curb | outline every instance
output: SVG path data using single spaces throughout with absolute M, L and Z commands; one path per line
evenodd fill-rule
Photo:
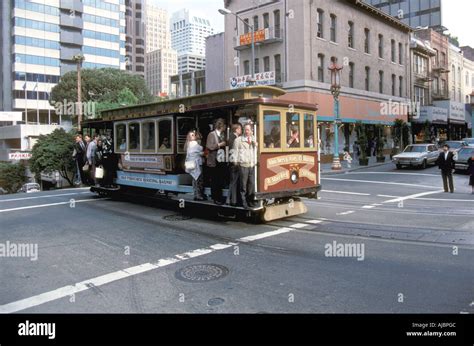
M 350 172 L 362 170 L 371 168 L 376 167 L 382 166 L 390 164 L 392 164 L 394 163 L 390 160 L 389 162 L 379 163 L 373 164 L 371 165 L 354 168 L 342 170 L 340 171 L 321 171 L 321 176 L 326 175 L 330 175 L 345 174 Z

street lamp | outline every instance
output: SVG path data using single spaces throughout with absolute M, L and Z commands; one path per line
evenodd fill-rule
M 81 79 L 81 70 L 82 64 L 85 59 L 85 57 L 80 53 L 72 57 L 72 59 L 77 63 L 77 97 L 78 101 L 77 102 L 78 122 L 78 132 L 81 132 L 82 112 L 82 108 L 81 104 L 82 100 Z
M 338 126 L 341 122 L 339 114 L 339 98 L 341 86 L 340 83 L 340 79 L 341 71 L 344 67 L 337 65 L 337 61 L 335 58 L 329 68 L 331 75 L 331 87 L 330 89 L 334 99 L 334 113 L 335 117 L 334 122 L 334 138 L 335 142 L 334 149 L 333 162 L 331 168 L 333 170 L 341 170 L 342 168 L 340 161 L 339 154 L 338 130 Z
M 256 82 L 255 77 L 255 33 L 254 26 L 243 20 L 240 16 L 228 9 L 223 8 L 225 9 L 219 9 L 218 12 L 223 15 L 227 15 L 232 14 L 251 30 L 251 48 L 252 52 L 251 71 L 251 79 L 249 80 L 249 84 L 253 86 Z

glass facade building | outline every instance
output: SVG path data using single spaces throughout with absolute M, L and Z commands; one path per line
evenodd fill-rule
M 436 28 L 442 26 L 442 22 L 441 9 L 442 9 L 441 0 L 363 0 L 367 3 L 393 16 L 402 19 L 400 20 L 414 28 L 421 27 L 427 27 Z

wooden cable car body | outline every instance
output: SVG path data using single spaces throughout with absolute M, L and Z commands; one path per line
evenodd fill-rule
M 319 166 L 319 139 L 317 130 L 316 105 L 289 102 L 277 99 L 286 92 L 279 88 L 255 86 L 239 89 L 200 95 L 156 103 L 126 107 L 104 111 L 101 119 L 83 121 L 83 133 L 109 133 L 113 141 L 113 148 L 118 164 L 115 169 L 113 186 L 95 186 L 90 189 L 102 195 L 129 194 L 135 196 L 152 196 L 180 202 L 188 207 L 203 207 L 207 210 L 215 209 L 217 213 L 232 217 L 239 214 L 268 221 L 301 214 L 308 211 L 300 197 L 316 197 L 321 188 Z M 235 123 L 252 123 L 258 145 L 256 151 L 257 163 L 256 168 L 255 195 L 256 207 L 245 209 L 241 207 L 217 206 L 210 201 L 193 201 L 192 177 L 184 171 L 186 134 L 193 129 L 198 129 L 203 138 L 201 145 L 205 147 L 207 135 L 212 131 L 212 124 L 218 118 L 224 119 L 228 127 Z M 227 161 L 232 148 L 227 147 L 218 154 Z M 289 142 L 296 130 L 298 141 Z M 210 197 L 210 187 L 205 187 L 205 194 Z M 227 196 L 228 190 L 224 188 L 223 195 Z

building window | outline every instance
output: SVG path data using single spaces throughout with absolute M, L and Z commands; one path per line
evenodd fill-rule
M 365 28 L 364 31 L 364 52 L 368 54 L 370 54 L 370 30 L 367 28 Z
M 244 19 L 244 34 L 250 33 L 249 32 L 249 19 L 247 18 L 248 19 Z
M 354 48 L 354 23 L 351 21 L 349 21 L 348 24 L 348 47 L 353 48 Z
M 322 38 L 324 38 L 323 25 L 324 12 L 322 9 L 318 9 L 317 12 L 317 37 Z
M 318 81 L 320 82 L 324 82 L 324 55 L 322 54 L 318 54 Z
M 426 104 L 426 89 L 415 86 L 414 88 L 415 94 L 415 102 L 416 102 L 421 106 L 427 105 Z
M 264 64 L 264 72 L 269 72 L 270 70 L 270 56 L 269 58 L 268 56 L 263 58 Z
M 263 16 L 263 28 L 265 29 L 269 28 L 269 15 L 268 13 L 264 13 Z
M 399 64 L 402 65 L 403 65 L 403 47 L 402 43 L 399 43 L 399 52 L 398 50 L 399 56 Z
M 365 90 L 368 91 L 370 90 L 370 67 L 366 66 L 365 69 Z
M 250 62 L 247 60 L 245 60 L 244 63 L 244 75 L 249 75 L 250 73 Z
M 276 83 L 281 83 L 282 81 L 281 62 L 281 55 L 279 54 L 274 56 L 275 70 L 275 75 Z
M 333 42 L 337 42 L 337 34 L 336 30 L 337 26 L 337 19 L 336 15 L 332 14 L 330 16 L 331 20 L 330 31 L 330 40 Z
M 355 63 L 351 62 L 349 64 L 349 86 L 350 88 L 354 88 L 354 64 Z
M 391 42 L 391 60 L 392 62 L 396 62 L 396 45 L 395 40 L 392 39 Z
M 383 88 L 384 82 L 384 73 L 381 69 L 379 72 L 379 93 L 383 93 L 384 92 Z
M 253 21 L 254 31 L 258 31 L 259 29 L 259 20 L 258 16 L 254 16 L 253 19 Z
M 442 62 L 443 66 L 446 66 L 447 65 L 446 54 L 447 53 L 443 52 L 441 54 L 442 58 Z
M 260 73 L 259 60 L 257 57 L 255 60 L 255 65 L 254 63 L 255 69 L 254 73 Z
M 379 34 L 379 42 L 378 49 L 379 53 L 378 51 L 379 58 L 383 58 L 384 54 L 383 49 L 384 40 L 383 39 L 383 35 Z
M 401 76 L 399 76 L 399 96 L 402 97 L 403 97 L 403 77 Z
M 392 95 L 395 96 L 396 94 L 396 75 L 394 74 L 392 74 Z
M 280 16 L 280 10 L 275 10 L 274 13 L 274 22 L 275 36 L 276 38 L 280 38 L 281 36 Z

